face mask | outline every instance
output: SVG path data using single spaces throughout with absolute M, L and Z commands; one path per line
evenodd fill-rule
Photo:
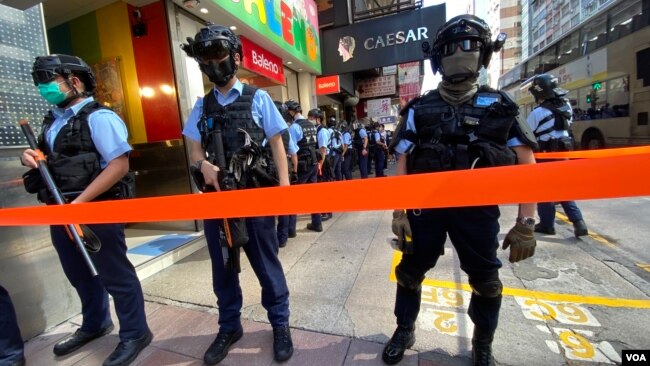
M 234 77 L 237 67 L 232 57 L 229 57 L 224 60 L 220 62 L 214 61 L 208 61 L 208 63 L 200 63 L 200 68 L 202 72 L 206 74 L 211 82 L 215 83 L 219 87 L 223 87 Z
M 478 64 L 479 62 L 480 52 L 466 52 L 457 50 L 455 53 L 447 57 L 441 59 L 443 74 L 445 78 L 450 80 L 453 82 L 454 79 L 467 79 L 475 76 L 479 68 Z
M 52 104 L 57 105 L 63 102 L 66 98 L 68 92 L 61 92 L 58 86 L 66 81 L 58 83 L 54 81 L 53 82 L 41 84 L 38 84 L 39 93 L 46 101 Z

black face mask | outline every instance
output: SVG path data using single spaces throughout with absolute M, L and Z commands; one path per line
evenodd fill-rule
M 237 68 L 234 61 L 232 57 L 229 57 L 224 60 L 220 62 L 211 60 L 206 63 L 199 63 L 200 69 L 208 77 L 210 81 L 214 83 L 219 87 L 224 87 L 234 76 L 236 72 Z

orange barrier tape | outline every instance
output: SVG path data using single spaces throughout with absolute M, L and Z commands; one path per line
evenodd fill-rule
M 0 226 L 79 223 L 146 222 L 269 215 L 280 215 L 296 213 L 355 211 L 426 207 L 448 207 L 607 198 L 650 195 L 646 169 L 650 164 L 650 154 L 638 154 L 596 159 L 569 160 L 538 164 L 391 177 L 348 181 L 234 191 L 88 203 L 71 205 L 12 208 L 0 210 Z M 385 193 L 381 200 L 365 200 L 358 192 L 365 192 L 370 187 L 377 192 Z M 330 197 L 320 201 L 315 197 Z
M 650 146 L 637 146 L 639 147 L 618 148 L 591 150 L 586 150 L 559 152 L 535 153 L 535 158 L 540 160 L 545 159 L 564 159 L 587 158 L 600 158 L 618 156 L 641 154 L 646 154 L 650 153 Z

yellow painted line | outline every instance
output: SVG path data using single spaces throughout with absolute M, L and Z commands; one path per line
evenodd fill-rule
M 594 240 L 606 246 L 611 248 L 615 248 L 616 246 L 605 238 L 598 234 L 591 231 L 588 231 L 588 236 L 592 238 Z M 560 220 L 570 225 L 574 224 L 569 220 L 567 216 L 562 213 L 558 212 L 556 212 L 556 217 Z
M 638 263 L 636 263 L 636 267 L 637 266 L 648 272 L 650 272 L 650 264 Z
M 579 295 L 556 293 L 504 287 L 502 295 L 506 296 L 519 297 L 565 303 L 575 303 L 589 305 L 594 305 L 619 308 L 629 308 L 650 309 L 650 300 L 642 300 Z M 467 284 L 450 281 L 429 279 L 425 278 L 423 285 L 442 288 L 461 290 L 471 292 L 471 287 Z M 390 282 L 396 282 L 395 273 L 395 268 L 401 259 L 401 252 L 395 251 L 392 262 L 391 271 L 389 276 Z

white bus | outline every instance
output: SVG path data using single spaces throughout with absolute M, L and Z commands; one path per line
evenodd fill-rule
M 499 78 L 499 88 L 509 92 L 520 106 L 522 115 L 526 117 L 535 106 L 533 97 L 526 91 L 520 90 L 522 82 L 535 74 L 550 73 L 558 77 L 562 88 L 567 89 L 574 115 L 571 130 L 576 141 L 577 148 L 585 149 L 650 144 L 649 114 L 650 110 L 650 16 L 649 0 L 623 0 L 616 1 L 519 64 Z

